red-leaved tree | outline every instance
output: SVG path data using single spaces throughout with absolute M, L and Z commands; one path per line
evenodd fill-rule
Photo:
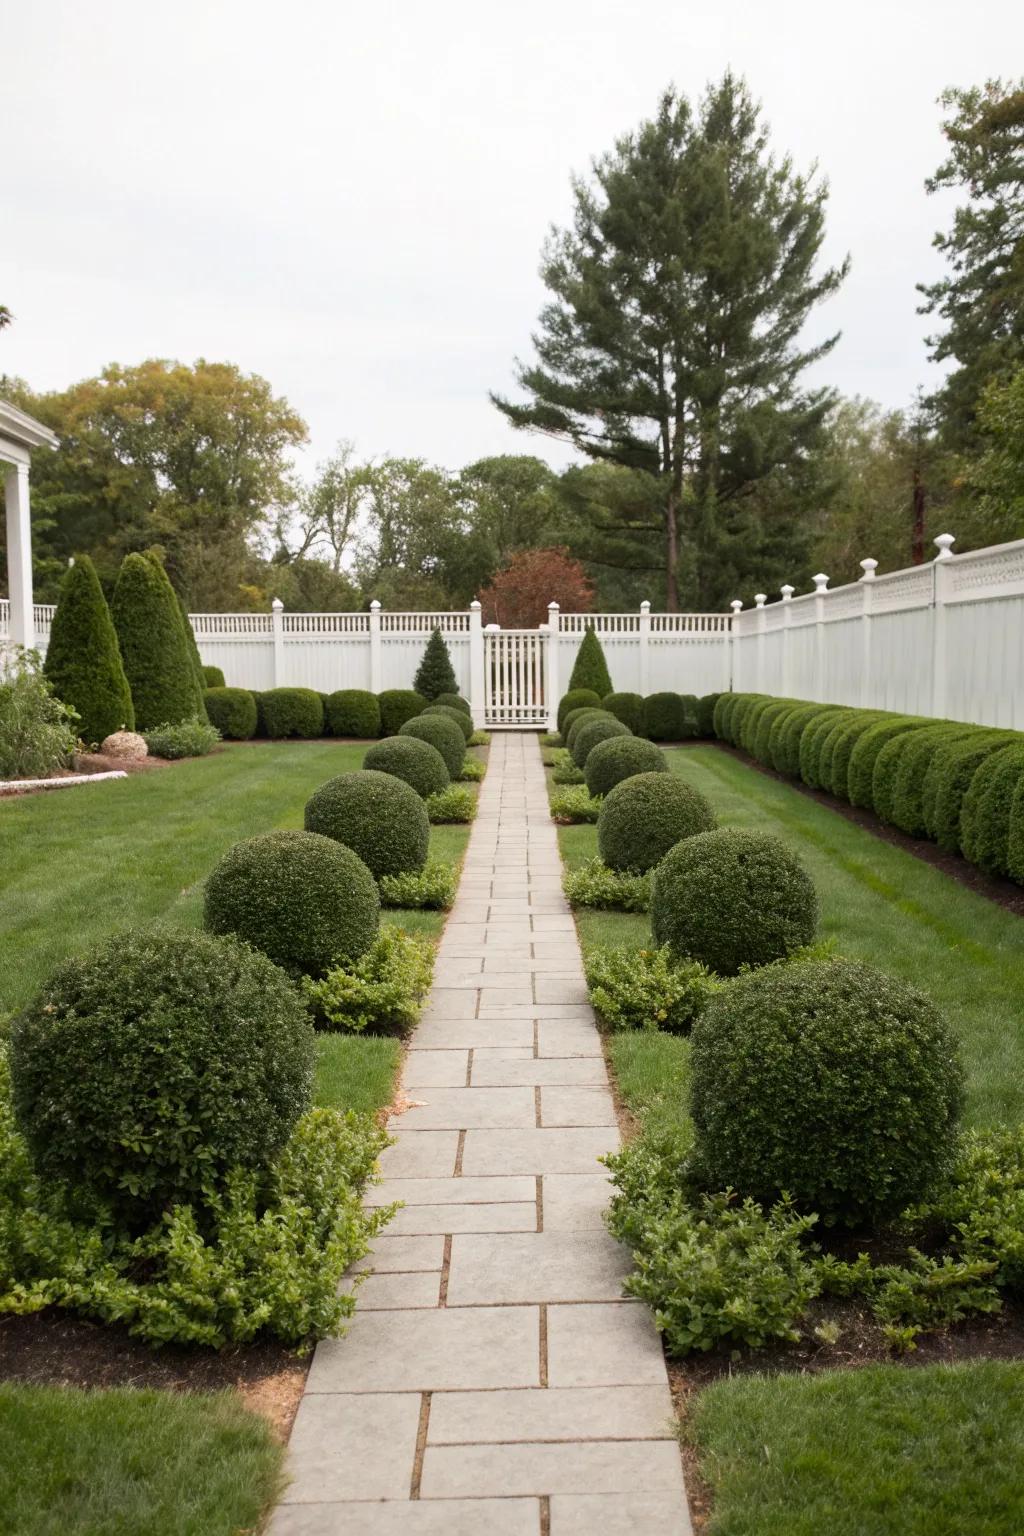
M 593 608 L 594 590 L 583 566 L 563 547 L 518 551 L 493 578 L 491 584 L 480 592 L 483 623 L 497 623 L 506 628 L 532 628 L 548 621 L 548 604 L 553 601 L 559 603 L 562 612 L 588 612 Z

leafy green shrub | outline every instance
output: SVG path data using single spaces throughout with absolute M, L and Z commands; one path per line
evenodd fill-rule
M 420 715 L 408 721 L 400 728 L 399 735 L 407 736 L 424 741 L 435 748 L 443 758 L 450 778 L 457 778 L 465 756 L 466 740 L 459 726 L 450 720 L 437 715 Z
M 205 690 L 226 687 L 225 676 L 221 668 L 211 665 L 203 664 L 201 668 Z
M 458 685 L 445 639 L 439 627 L 434 627 L 414 679 L 414 690 L 429 702 L 444 694 L 458 694 Z
M 767 704 L 759 715 L 753 741 L 752 754 L 763 765 L 770 768 L 774 766 L 771 754 L 770 746 L 772 731 L 776 722 L 790 711 L 791 705 L 784 700 Z
M 550 799 L 550 810 L 552 819 L 559 823 L 574 824 L 592 824 L 597 822 L 602 801 L 592 799 L 585 785 L 579 784 L 564 789 L 552 795 Z
M 877 755 L 872 773 L 871 806 L 882 820 L 914 836 L 924 836 L 922 800 L 923 782 L 933 754 L 946 741 L 961 737 L 962 733 L 953 725 L 940 723 L 915 731 L 899 733 L 886 742 Z
M 584 708 L 602 708 L 602 696 L 590 688 L 574 688 L 567 692 L 560 700 L 557 711 L 557 723 L 559 731 L 564 738 L 567 729 L 566 722 L 567 715 L 574 710 Z
M 641 734 L 651 741 L 678 741 L 684 739 L 686 732 L 686 719 L 685 710 L 681 696 L 671 692 L 660 692 L 644 697 L 642 713 Z
M 381 731 L 381 713 L 378 699 L 373 693 L 359 689 L 342 689 L 329 694 L 326 711 L 327 721 L 331 735 L 340 738 L 370 739 L 379 736 Z
M 600 742 L 589 753 L 584 771 L 587 787 L 592 796 L 606 796 L 619 783 L 637 774 L 668 773 L 668 764 L 663 752 L 652 743 L 641 738 L 625 736 Z
M 179 611 L 195 687 L 196 713 L 201 720 L 206 720 L 204 698 L 207 685 L 196 638 L 189 613 L 181 595 L 176 593 L 175 596 Z
M 307 832 L 318 833 L 352 849 L 378 881 L 382 875 L 419 871 L 426 861 L 430 832 L 428 816 L 424 801 L 409 784 L 391 774 L 364 769 L 336 776 L 321 784 L 305 804 L 304 825 Z
M 311 739 L 320 737 L 323 732 L 323 707 L 319 693 L 311 689 L 296 687 L 282 687 L 262 692 L 260 705 L 268 736 L 272 739 L 296 738 Z
M 382 905 L 388 908 L 446 910 L 453 906 L 457 885 L 457 872 L 452 866 L 440 860 L 429 858 L 421 872 L 382 876 L 380 883 L 380 894 Z
M 866 1297 L 891 1346 L 900 1352 L 916 1348 L 915 1339 L 919 1333 L 947 1327 L 976 1312 L 991 1313 L 1000 1309 L 1001 1301 L 992 1279 L 995 1267 L 991 1262 L 958 1260 L 947 1254 L 938 1260 L 910 1246 L 905 1263 L 873 1264 L 865 1252 L 850 1264 L 827 1253 L 816 1265 L 818 1283 L 825 1294 Z
M 759 695 L 752 699 L 742 715 L 742 722 L 737 737 L 737 745 L 749 755 L 753 755 L 759 723 L 764 712 L 782 702 L 772 696 Z
M 256 739 L 268 739 L 268 735 L 262 702 L 264 696 L 262 691 L 250 690 L 257 710 L 257 725 L 255 735 Z
M 463 762 L 459 777 L 462 782 L 477 783 L 482 781 L 486 774 L 486 766 L 479 758 L 467 755 Z
M 135 720 L 133 705 L 110 612 L 91 559 L 80 555 L 63 576 L 48 644 L 44 672 L 56 696 L 78 714 L 80 736 L 88 743 L 98 743 L 117 730 L 134 730 Z
M 219 730 L 207 722 L 205 716 L 201 719 L 197 717 L 172 724 L 167 723 L 143 733 L 150 755 L 167 760 L 208 755 L 221 739 Z
M 837 707 L 820 713 L 807 723 L 800 736 L 799 757 L 799 772 L 801 780 L 811 788 L 822 788 L 818 771 L 820 754 L 826 738 L 835 725 L 850 719 L 850 711 L 844 707 Z
M 697 701 L 696 722 L 696 733 L 698 737 L 706 739 L 713 739 L 716 733 L 714 726 L 714 713 L 719 700 L 723 695 L 717 692 L 699 697 Z
M 886 718 L 882 712 L 860 710 L 855 713 L 853 719 L 834 728 L 825 740 L 820 759 L 820 769 L 823 786 L 845 802 L 849 799 L 849 764 L 854 749 L 861 736 L 876 723 Z
M 905 732 L 918 730 L 930 723 L 913 716 L 890 716 L 875 723 L 859 737 L 850 756 L 847 774 L 849 801 L 853 806 L 872 809 L 872 782 L 875 763 L 879 754 L 888 741 Z
M 381 734 L 386 737 L 396 735 L 407 721 L 419 715 L 429 702 L 423 695 L 412 690 L 391 689 L 383 691 L 377 696 L 380 714 L 380 726 Z
M 960 852 L 960 815 L 963 799 L 978 768 L 988 757 L 1015 741 L 1009 734 L 990 731 L 940 746 L 932 758 L 925 776 L 922 792 L 922 805 L 927 833 L 947 852 Z
M 475 819 L 477 811 L 477 796 L 469 788 L 454 784 L 428 797 L 426 804 L 427 815 L 431 824 L 439 825 L 448 824 L 469 824 Z
M 457 693 L 442 693 L 435 698 L 434 703 L 459 709 L 468 716 L 472 717 L 472 711 L 469 702 Z
M 613 691 L 612 682 L 599 637 L 593 627 L 587 627 L 569 679 L 569 692 L 585 690 L 591 690 L 601 699 Z
M 780 715 L 773 726 L 771 743 L 772 765 L 776 771 L 788 777 L 795 778 L 800 777 L 800 757 L 803 732 L 817 716 L 823 712 L 824 706 L 813 704 L 792 707 L 788 714 Z
M 468 747 L 489 746 L 491 739 L 489 732 L 482 729 L 475 729 L 467 744 Z
M 966 858 L 989 874 L 1004 875 L 1009 874 L 1009 837 L 1011 810 L 1015 793 L 1024 778 L 1024 741 L 1019 745 L 1005 746 L 984 760 L 975 772 L 963 800 L 960 823 L 962 849 Z
M 703 796 L 680 778 L 669 772 L 639 773 L 619 782 L 602 801 L 598 821 L 598 845 L 600 856 L 610 868 L 643 872 L 657 865 L 677 842 L 696 833 L 714 829 L 716 822 L 712 808 Z
M 195 671 L 179 603 L 162 565 L 156 559 L 132 552 L 123 561 L 114 590 L 111 611 L 124 671 L 131 693 L 137 730 L 144 732 L 166 722 L 177 723 L 203 714 L 202 692 Z
M 215 865 L 205 884 L 204 925 L 214 933 L 234 933 L 291 972 L 320 976 L 334 964 L 363 954 L 373 941 L 378 929 L 380 900 L 371 871 L 351 849 L 324 836 L 306 831 L 276 831 L 236 843 Z
M 409 934 L 392 925 L 385 926 L 369 950 L 353 963 L 331 969 L 320 981 L 304 981 L 302 992 L 318 1017 L 331 1028 L 354 1032 L 406 1032 L 416 1024 L 433 975 L 434 946 L 422 936 Z
M 686 1034 L 720 984 L 699 963 L 677 960 L 665 946 L 658 949 L 598 948 L 588 952 L 585 958 L 585 970 L 591 1003 L 607 1027 L 614 1031 L 642 1029 Z
M 604 698 L 602 707 L 628 728 L 631 733 L 640 734 L 643 705 L 643 698 L 640 694 L 627 692 L 610 693 Z
M 552 771 L 552 782 L 559 785 L 581 785 L 584 781 L 584 773 L 574 763 L 570 752 L 566 749 L 558 749 L 555 754 Z
M 563 875 L 563 890 L 571 907 L 578 907 L 635 912 L 648 911 L 650 903 L 650 876 L 613 871 L 596 857 L 582 863 L 577 869 L 568 871 Z
M 715 735 L 718 739 L 728 741 L 729 721 L 733 705 L 737 696 L 730 692 L 724 692 L 717 698 L 712 715 L 712 723 Z
M 311 1026 L 288 979 L 265 958 L 237 942 L 202 933 L 143 932 L 117 934 L 86 956 L 65 961 L 11 1028 L 11 1059 L 15 1112 L 38 1170 L 123 1210 L 132 1220 L 156 1215 L 168 1201 L 194 1199 L 205 1187 L 216 1187 L 230 1167 L 265 1168 L 282 1149 L 297 1120 L 310 1105 L 314 1062 Z
M 408 735 L 387 737 L 368 749 L 363 760 L 364 769 L 390 774 L 405 781 L 424 799 L 446 788 L 451 779 L 444 759 L 436 748 L 427 742 Z
M 78 741 L 76 712 L 54 696 L 50 685 L 43 674 L 38 653 L 20 648 L 5 670 L 0 671 L 0 779 L 46 777 L 69 763 Z
M 741 978 L 712 999 L 693 1031 L 691 1100 L 697 1159 L 712 1188 L 730 1187 L 765 1202 L 786 1191 L 800 1207 L 849 1223 L 876 1223 L 923 1196 L 948 1163 L 963 1096 L 963 1073 L 954 1039 L 929 998 L 903 982 L 858 963 L 835 959 L 769 969 Z
M 740 694 L 735 697 L 732 709 L 728 716 L 729 728 L 729 735 L 727 739 L 735 746 L 742 746 L 746 717 L 754 706 L 759 702 L 763 700 L 765 696 L 760 694 Z
M 683 706 L 684 724 L 684 739 L 692 739 L 698 737 L 698 712 L 699 702 L 697 696 L 693 694 L 681 694 L 680 698 Z
M 1013 794 L 1010 811 L 1007 841 L 1007 872 L 1011 879 L 1024 885 L 1024 786 L 1019 783 Z
M 435 704 L 427 707 L 420 718 L 429 718 L 434 715 L 451 720 L 461 732 L 467 745 L 474 731 L 471 717 L 457 707 L 440 704 Z
M 251 693 L 241 688 L 211 687 L 205 691 L 204 700 L 207 718 L 222 738 L 233 740 L 249 740 L 255 735 L 258 721 L 256 702 Z
M 931 1202 L 918 1214 L 930 1224 L 940 1223 L 957 1258 L 993 1264 L 995 1283 L 1017 1294 L 1024 1293 L 1024 1125 L 1012 1128 L 966 1133 L 959 1143 L 952 1168 Z
M 596 721 L 603 722 L 613 718 L 605 711 L 599 708 L 588 708 L 570 712 L 566 717 L 564 736 L 567 750 L 572 753 L 578 733 L 586 725 Z
M 609 714 L 601 719 L 590 719 L 580 722 L 573 730 L 573 743 L 570 749 L 573 760 L 577 767 L 584 770 L 590 751 L 601 742 L 617 737 L 628 738 L 630 734 L 627 727 Z
M 654 871 L 651 902 L 652 928 L 657 944 L 668 943 L 677 954 L 703 962 L 720 975 L 734 975 L 746 966 L 762 966 L 787 957 L 813 940 L 817 919 L 817 899 L 814 887 L 802 864 L 780 840 L 765 833 L 726 828 L 698 833 L 676 844 Z

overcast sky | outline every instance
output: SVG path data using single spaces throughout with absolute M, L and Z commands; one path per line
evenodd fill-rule
M 1016 0 L 894 0 L 850 6 L 800 0 L 518 0 L 512 5 L 473 0 L 181 0 L 159 5 L 141 0 L 0 0 L 4 69 L 0 100 L 0 143 L 4 148 L 0 296 L 17 320 L 0 338 L 0 371 L 22 375 L 36 388 L 60 388 L 114 361 L 133 363 L 150 356 L 231 361 L 266 376 L 310 424 L 309 466 L 347 436 L 363 455 L 416 454 L 453 468 L 489 452 L 536 452 L 559 464 L 567 456 L 547 440 L 513 432 L 488 402 L 488 388 L 511 389 L 513 358 L 526 355 L 543 292 L 536 270 L 546 228 L 569 214 L 569 178 L 653 110 L 666 84 L 692 95 L 729 66 L 744 74 L 764 106 L 775 144 L 803 168 L 816 159 L 832 185 L 827 255 L 854 261 L 845 290 L 822 311 L 821 329 L 842 329 L 842 341 L 820 371 L 838 389 L 902 406 L 930 376 L 914 285 L 938 270 L 930 238 L 950 213 L 922 185 L 943 154 L 936 97 L 942 89 L 1024 69 L 1024 7 Z

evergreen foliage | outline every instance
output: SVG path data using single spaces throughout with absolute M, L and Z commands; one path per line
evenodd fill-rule
M 643 698 L 640 694 L 629 692 L 612 692 L 603 699 L 602 707 L 627 726 L 633 734 L 642 734 L 642 720 Z
M 134 552 L 124 558 L 114 590 L 111 613 L 134 708 L 136 729 L 144 731 L 166 723 L 175 724 L 205 713 L 199 681 L 184 626 L 178 599 L 162 566 L 154 559 Z
M 197 707 L 195 713 L 200 720 L 206 721 L 204 698 L 205 691 L 208 685 L 191 621 L 187 608 L 180 594 L 176 593 L 177 601 L 197 692 Z
M 419 715 L 429 701 L 421 694 L 414 690 L 398 689 L 383 690 L 377 697 L 380 714 L 380 724 L 381 734 L 386 737 L 397 734 L 405 722 Z
M 118 729 L 134 730 L 135 718 L 130 689 L 123 669 L 116 631 L 92 561 L 88 556 L 79 556 L 63 578 L 56 611 L 53 618 L 44 671 L 57 697 L 79 714 L 79 732 L 86 743 L 98 743 Z
M 559 702 L 557 710 L 557 722 L 559 731 L 564 735 L 566 728 L 566 717 L 575 710 L 586 708 L 602 709 L 602 697 L 592 689 L 583 688 L 568 691 L 564 694 Z
M 676 843 L 689 836 L 714 829 L 716 821 L 712 807 L 699 792 L 672 773 L 650 772 L 632 775 L 616 784 L 603 800 L 597 819 L 598 850 L 603 861 L 612 869 L 644 872 L 658 865 Z
M 251 693 L 245 689 L 221 687 L 209 687 L 205 694 L 206 715 L 210 722 L 220 733 L 223 738 L 231 740 L 249 740 L 255 735 L 258 721 L 256 701 Z
M 328 696 L 326 715 L 331 735 L 336 737 L 364 739 L 378 737 L 381 729 L 380 705 L 375 695 L 365 690 L 347 689 L 335 691 Z
M 434 627 L 414 680 L 414 689 L 428 701 L 433 702 L 442 694 L 458 694 L 458 684 L 446 642 L 439 627 Z
M 618 783 L 636 774 L 665 773 L 669 771 L 665 754 L 653 743 L 638 737 L 622 735 L 597 743 L 589 753 L 585 768 L 585 780 L 589 794 L 594 797 L 607 795 Z
M 363 769 L 340 775 L 323 783 L 307 801 L 304 813 L 305 830 L 332 838 L 355 851 L 375 878 L 420 871 L 426 862 L 431 829 L 424 801 L 410 785 L 392 774 Z
M 631 736 L 628 727 L 605 711 L 602 716 L 582 720 L 573 733 L 573 742 L 570 750 L 573 762 L 580 770 L 585 770 L 586 762 L 591 751 L 602 742 L 609 739 Z
M 584 689 L 592 690 L 601 699 L 612 692 L 612 682 L 599 637 L 593 627 L 588 627 L 575 660 L 568 687 L 569 692 Z
M 205 689 L 222 688 L 226 686 L 225 676 L 221 668 L 213 665 L 202 665 L 202 671 Z
M 421 714 L 402 725 L 398 734 L 420 739 L 435 747 L 444 760 L 450 779 L 457 779 L 465 756 L 467 738 L 455 722 L 442 716 Z
M 406 734 L 387 737 L 369 748 L 363 759 L 363 768 L 389 774 L 405 781 L 424 799 L 446 788 L 451 778 L 444 758 L 433 744 L 413 736 Z

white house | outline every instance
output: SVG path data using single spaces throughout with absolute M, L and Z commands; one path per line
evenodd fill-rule
M 33 596 L 29 485 L 30 458 L 32 450 L 39 447 L 57 447 L 57 438 L 48 428 L 10 403 L 0 400 L 0 471 L 3 475 L 5 488 L 7 554 L 10 607 L 8 638 L 12 644 L 33 647 L 35 640 Z

